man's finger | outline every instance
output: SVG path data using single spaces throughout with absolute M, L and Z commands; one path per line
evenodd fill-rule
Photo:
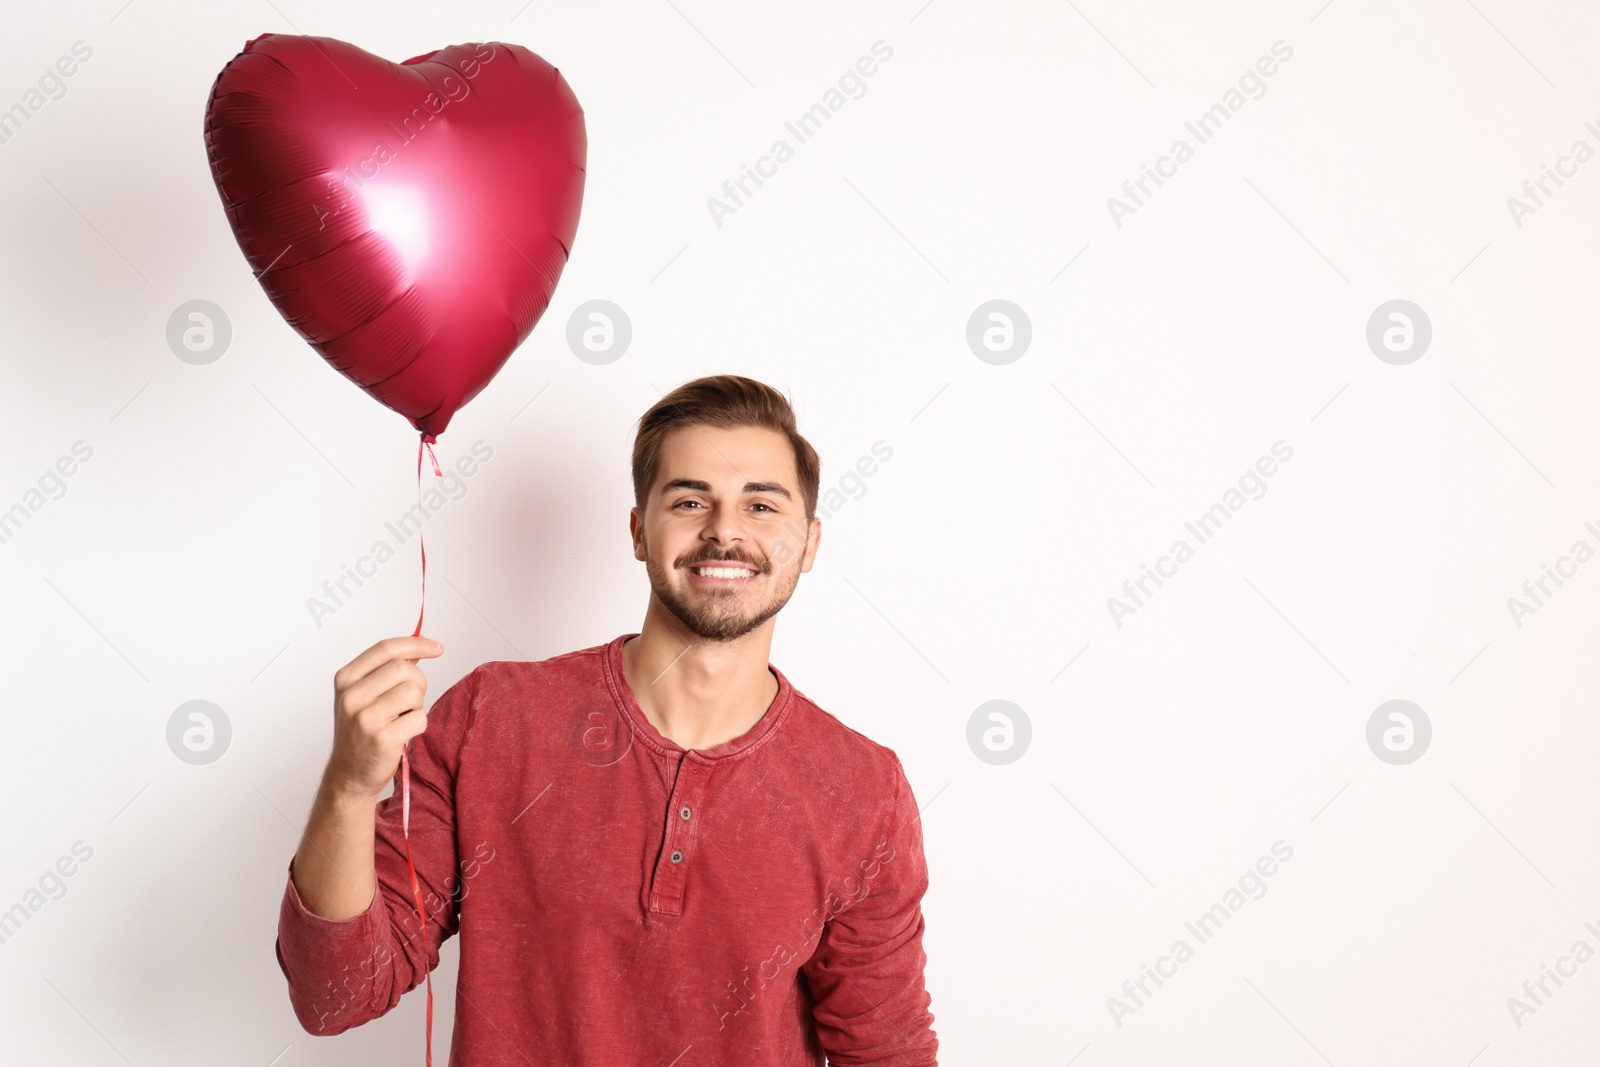
M 427 637 L 406 635 L 384 639 L 367 649 L 338 672 L 335 677 L 335 689 L 343 689 L 353 684 L 386 662 L 399 658 L 405 658 L 414 662 L 418 659 L 435 657 L 443 653 L 443 646 Z

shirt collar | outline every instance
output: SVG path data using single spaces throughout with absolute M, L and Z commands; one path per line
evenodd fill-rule
M 607 646 L 604 661 L 608 685 L 617 704 L 627 719 L 636 739 L 658 753 L 674 758 L 686 757 L 695 762 L 713 764 L 719 761 L 739 758 L 756 749 L 774 735 L 784 719 L 791 704 L 794 690 L 786 676 L 769 662 L 768 667 L 778 681 L 778 692 L 763 717 L 743 735 L 704 750 L 687 750 L 659 732 L 640 708 L 627 680 L 622 651 L 623 644 L 638 633 L 625 633 L 613 639 Z

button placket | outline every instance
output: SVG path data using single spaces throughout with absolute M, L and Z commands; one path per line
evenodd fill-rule
M 707 769 L 685 758 L 680 767 L 667 808 L 666 838 L 661 858 L 656 869 L 651 897 L 651 911 L 661 914 L 681 914 L 687 871 L 693 852 L 694 826 L 708 774 Z

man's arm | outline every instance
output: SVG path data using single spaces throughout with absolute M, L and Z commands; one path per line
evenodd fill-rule
M 813 1018 L 830 1067 L 935 1067 L 938 1044 L 924 980 L 926 957 L 922 945 L 924 923 L 920 905 L 928 885 L 919 809 L 898 758 L 894 759 L 896 798 L 887 826 L 870 863 L 859 875 L 867 881 L 866 894 L 827 923 L 815 954 L 802 968 L 814 997 Z
M 338 671 L 334 678 L 335 729 L 332 749 L 307 826 L 292 865 L 294 884 L 311 912 L 334 921 L 357 917 L 367 910 L 375 895 L 374 852 L 374 804 L 396 771 L 404 745 L 426 729 L 425 700 L 428 681 L 415 660 L 440 655 L 443 646 L 418 636 L 387 639 L 375 644 Z
M 301 845 L 290 865 L 280 909 L 276 955 L 289 984 L 290 1001 L 302 1026 L 312 1034 L 334 1034 L 386 1013 L 437 964 L 439 945 L 457 929 L 453 895 L 457 861 L 454 830 L 454 786 L 459 750 L 472 719 L 476 694 L 476 671 L 443 693 L 428 716 L 421 710 L 427 684 L 413 659 L 440 654 L 438 646 L 424 638 L 404 637 L 378 643 L 335 675 L 335 744 Z M 412 737 L 410 838 L 428 922 L 428 938 L 422 938 L 407 870 L 401 827 L 402 790 L 396 774 L 401 750 Z M 394 794 L 379 805 L 376 796 L 394 777 Z

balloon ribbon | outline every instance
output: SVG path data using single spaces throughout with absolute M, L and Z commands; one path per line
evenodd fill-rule
M 402 812 L 402 826 L 408 872 L 421 928 L 423 959 L 426 967 L 429 943 L 427 917 L 409 842 L 409 813 L 410 805 L 408 743 L 401 756 Z M 417 462 L 418 505 L 421 509 L 421 476 L 423 452 L 426 450 L 436 476 L 442 477 L 442 471 L 431 446 L 437 440 L 433 434 L 423 433 L 419 442 Z M 427 994 L 425 1034 L 427 1067 L 432 1067 L 433 996 L 431 985 L 431 968 L 425 971 Z M 422 595 L 416 627 L 412 636 L 420 636 L 425 608 L 426 578 L 426 560 L 425 543 L 420 525 L 418 531 L 421 554 Z

